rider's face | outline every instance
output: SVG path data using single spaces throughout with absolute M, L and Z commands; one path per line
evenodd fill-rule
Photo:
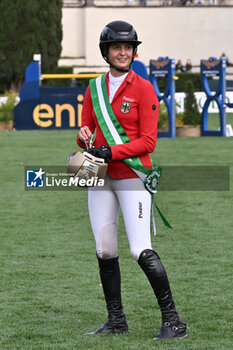
M 126 70 L 128 69 L 133 58 L 133 48 L 132 44 L 125 42 L 115 42 L 117 43 L 112 43 L 109 48 L 108 54 L 108 58 L 112 65 L 117 67 L 117 68 Z

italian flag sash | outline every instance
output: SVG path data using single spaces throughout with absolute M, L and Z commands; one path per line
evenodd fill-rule
M 130 142 L 130 140 L 128 136 L 119 122 L 114 113 L 111 107 L 107 91 L 106 78 L 106 74 L 105 74 L 95 79 L 91 79 L 89 84 L 90 86 L 91 95 L 93 106 L 98 122 L 103 133 L 107 141 L 110 146 L 120 144 L 124 144 Z M 134 157 L 123 160 L 139 177 L 143 182 L 146 188 L 151 194 L 153 200 L 153 194 L 157 192 L 157 185 L 162 172 L 162 169 L 152 161 L 153 169 L 148 169 L 147 167 L 143 166 L 139 157 Z M 155 203 L 156 208 L 158 211 L 164 223 L 167 227 L 171 227 Z M 154 224 L 154 215 L 152 215 L 153 219 Z

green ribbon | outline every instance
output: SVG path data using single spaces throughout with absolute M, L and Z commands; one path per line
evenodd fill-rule
M 159 214 L 165 226 L 171 229 L 172 229 L 172 227 L 167 220 L 161 211 L 156 204 L 154 200 L 153 203 Z

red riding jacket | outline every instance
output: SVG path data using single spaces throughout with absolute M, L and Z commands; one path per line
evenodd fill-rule
M 119 179 L 128 178 L 136 178 L 137 176 L 131 168 L 124 163 L 122 159 L 139 156 L 143 165 L 151 169 L 152 166 L 149 154 L 154 151 L 157 139 L 157 128 L 159 109 L 159 103 L 154 89 L 151 83 L 142 78 L 131 69 L 129 73 L 117 91 L 111 104 L 113 111 L 131 141 L 125 144 L 115 145 L 111 146 L 112 156 L 112 160 L 108 167 L 108 173 L 110 177 Z M 94 144 L 95 147 L 108 144 L 99 126 L 93 107 L 89 85 L 85 95 L 82 114 L 82 127 L 88 126 L 92 134 L 96 128 L 96 138 Z M 85 148 L 85 145 L 77 138 L 77 142 L 80 147 Z M 109 93 L 109 77 L 107 73 L 106 80 Z

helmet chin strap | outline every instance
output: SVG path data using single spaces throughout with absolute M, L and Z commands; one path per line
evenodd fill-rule
M 131 64 L 128 69 L 121 69 L 115 66 L 110 63 L 108 64 L 110 64 L 110 68 L 112 68 L 118 71 L 118 72 L 122 72 L 125 73 L 130 71 Z

